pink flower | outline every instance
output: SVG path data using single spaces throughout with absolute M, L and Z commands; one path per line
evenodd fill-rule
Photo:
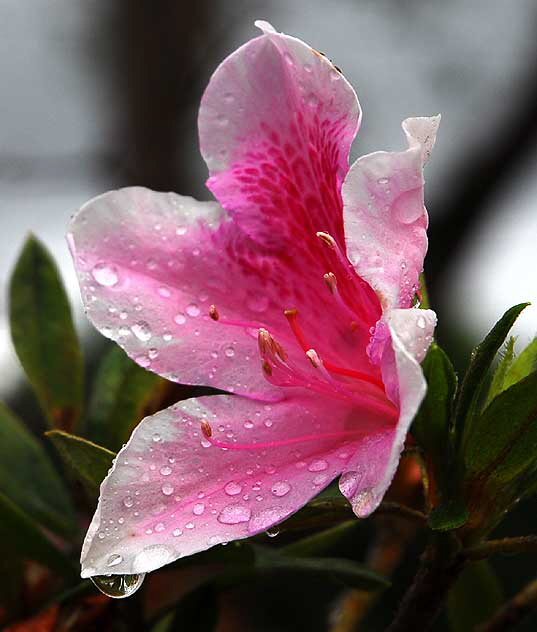
M 422 167 L 433 146 L 440 117 L 407 119 L 403 125 L 409 148 L 399 152 L 379 152 L 362 157 L 349 168 L 348 155 L 362 115 L 355 93 L 341 73 L 326 57 L 299 40 L 276 32 L 267 23 L 258 23 L 264 33 L 232 53 L 216 70 L 203 97 L 199 114 L 200 146 L 210 172 L 208 186 L 220 204 L 133 187 L 103 194 L 86 204 L 73 219 L 68 236 L 88 315 L 98 329 L 123 347 L 142 366 L 177 382 L 212 386 L 230 393 L 186 400 L 141 421 L 101 487 L 100 501 L 82 549 L 82 575 L 146 572 L 221 542 L 252 536 L 287 518 L 341 474 L 340 488 L 360 518 L 377 508 L 394 474 L 406 433 L 427 388 L 420 367 L 436 322 L 434 312 L 411 307 L 427 246 Z

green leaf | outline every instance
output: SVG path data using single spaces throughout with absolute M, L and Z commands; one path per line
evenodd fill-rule
M 70 535 L 76 531 L 76 521 L 73 508 L 68 494 L 43 445 L 32 435 L 18 418 L 0 403 L 0 492 L 44 526 L 61 535 Z
M 48 539 L 30 516 L 17 506 L 6 496 L 0 492 L 0 538 L 4 545 L 9 545 L 21 559 L 32 560 L 39 562 L 45 566 L 55 570 L 67 577 L 76 576 L 76 570 L 67 557 L 56 548 Z
M 116 452 L 128 439 L 132 431 L 143 417 L 155 410 L 154 402 L 161 399 L 163 389 L 169 388 L 169 382 L 158 376 L 143 369 L 134 362 L 118 347 L 114 345 L 105 357 L 98 371 L 94 386 L 90 404 L 86 434 L 91 440 Z
M 481 562 L 469 564 L 463 571 L 456 583 L 449 592 L 447 604 L 447 610 L 450 629 L 454 632 L 473 632 L 479 624 L 489 619 L 502 603 L 502 590 L 498 579 L 491 565 L 486 560 Z
M 390 586 L 389 581 L 385 578 L 364 566 L 351 560 L 336 558 L 327 558 L 293 557 L 281 555 L 274 551 L 265 549 L 261 552 L 257 546 L 258 557 L 256 561 L 256 570 L 264 573 L 273 572 L 281 572 L 289 574 L 322 577 L 340 582 L 351 588 L 369 591 L 381 590 Z
M 467 521 L 469 517 L 469 512 L 461 498 L 452 498 L 434 509 L 430 514 L 428 522 L 430 528 L 436 531 L 449 531 L 457 529 L 464 525 Z
M 96 492 L 111 466 L 116 454 L 83 438 L 62 431 L 54 430 L 45 434 L 51 440 L 61 456 L 75 474 L 86 486 L 90 492 Z
M 498 395 L 475 421 L 468 433 L 464 453 L 464 458 L 467 475 L 484 481 L 494 480 L 498 489 L 522 474 L 529 468 L 534 469 L 537 465 L 537 372 L 534 372 Z
M 504 389 L 508 388 L 522 379 L 526 377 L 531 373 L 537 370 L 537 337 L 516 357 L 506 373 L 504 384 Z
M 412 434 L 435 464 L 435 470 L 437 475 L 446 473 L 445 468 L 450 456 L 450 420 L 452 412 L 452 407 L 457 387 L 457 377 L 449 358 L 439 346 L 433 342 L 425 359 L 422 364 L 423 371 L 428 385 L 427 392 L 412 426 Z
M 308 557 L 324 555 L 336 548 L 339 543 L 362 526 L 360 520 L 354 519 L 342 523 L 320 532 L 311 535 L 287 545 L 279 549 L 279 553 L 284 556 L 303 557 Z
M 487 405 L 500 393 L 508 387 L 505 384 L 508 371 L 514 359 L 514 350 L 515 338 L 511 336 L 505 346 L 505 349 L 496 368 L 489 390 L 486 403 L 485 405 Z
M 515 321 L 523 310 L 530 303 L 522 303 L 509 309 L 496 324 L 485 338 L 474 350 L 470 362 L 458 393 L 454 417 L 454 428 L 457 448 L 461 444 L 477 413 L 477 408 L 482 388 L 491 365 L 497 352 L 503 343 Z
M 17 263 L 10 282 L 10 321 L 13 343 L 18 357 L 36 393 L 41 406 L 52 426 L 68 430 L 74 427 L 82 411 L 83 399 L 83 367 L 82 356 L 73 323 L 69 303 L 55 263 L 43 245 L 31 235 L 27 240 Z
M 206 632 L 211 632 L 216 629 L 218 618 L 218 592 L 213 582 L 208 581 L 203 583 L 195 589 L 184 596 L 178 604 L 172 619 L 164 629 L 167 632 L 183 632 L 187 631 Z

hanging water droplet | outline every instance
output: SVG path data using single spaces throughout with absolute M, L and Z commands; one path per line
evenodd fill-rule
M 279 535 L 280 531 L 278 527 L 277 526 L 267 529 L 266 532 L 265 532 L 268 537 L 273 538 Z
M 116 266 L 110 265 L 106 263 L 99 263 L 94 266 L 91 272 L 92 276 L 99 285 L 103 285 L 105 287 L 112 287 L 118 284 L 119 280 L 119 275 Z
M 133 506 L 134 502 L 133 498 L 130 496 L 128 496 L 124 498 L 123 503 L 125 507 L 130 508 Z
M 118 599 L 128 597 L 135 593 L 141 586 L 145 578 L 145 573 L 140 574 L 122 575 L 108 575 L 94 576 L 90 578 L 96 587 L 104 594 L 109 597 Z

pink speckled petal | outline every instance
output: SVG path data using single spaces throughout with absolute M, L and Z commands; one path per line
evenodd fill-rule
M 376 353 L 380 356 L 383 378 L 388 396 L 399 405 L 399 419 L 396 427 L 381 429 L 372 433 L 361 442 L 340 479 L 340 490 L 350 501 L 356 514 L 360 517 L 368 516 L 380 503 L 395 474 L 408 430 L 426 392 L 426 383 L 419 363 L 424 357 L 432 339 L 436 321 L 436 314 L 431 310 L 409 309 L 394 309 L 386 314 L 383 321 L 386 325 L 378 339 L 372 343 L 377 345 Z
M 244 258 L 244 246 L 236 229 L 216 203 L 202 202 L 169 193 L 158 193 L 136 187 L 105 194 L 87 203 L 72 220 L 68 239 L 75 263 L 88 316 L 101 332 L 122 346 L 140 365 L 170 379 L 185 383 L 206 385 L 259 397 L 279 397 L 277 390 L 263 378 L 257 346 L 257 328 L 259 322 L 272 321 L 277 317 L 286 325 L 270 285 L 263 288 L 257 277 L 241 266 L 239 259 Z M 239 318 L 245 325 L 225 325 L 209 318 L 210 304 L 215 304 L 230 318 Z
M 402 124 L 409 146 L 407 150 L 399 152 L 376 152 L 358 159 L 351 168 L 343 185 L 344 215 L 345 232 L 348 256 L 358 274 L 376 290 L 385 309 L 396 307 L 409 307 L 418 286 L 418 277 L 423 268 L 423 262 L 427 247 L 426 231 L 428 219 L 423 200 L 423 164 L 428 158 L 434 144 L 441 116 L 406 119 Z
M 218 395 L 185 401 L 143 420 L 134 432 L 127 446 L 118 454 L 112 471 L 102 483 L 98 508 L 88 531 L 81 556 L 83 577 L 109 573 L 135 573 L 151 571 L 180 557 L 206 549 L 218 543 L 247 537 L 263 531 L 280 522 L 303 505 L 339 474 L 363 437 L 384 423 L 381 418 L 362 413 L 357 420 L 355 410 L 348 403 L 313 396 L 305 390 L 295 389 L 285 400 L 271 406 L 236 396 Z M 206 437 L 199 426 L 203 420 L 211 424 L 212 436 Z
M 249 235 L 263 245 L 282 250 L 292 246 L 293 252 L 315 253 L 319 248 L 315 235 L 316 231 L 328 231 L 343 242 L 340 188 L 348 168 L 348 153 L 359 124 L 360 110 L 354 90 L 328 59 L 298 39 L 276 32 L 263 22 L 258 24 L 266 32 L 241 47 L 226 59 L 214 73 L 202 99 L 199 115 L 200 146 L 211 176 L 207 184 L 225 209 L 229 210 Z

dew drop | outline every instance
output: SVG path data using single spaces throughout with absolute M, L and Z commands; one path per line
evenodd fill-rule
M 181 529 L 177 528 L 172 531 L 172 535 L 175 537 L 178 537 L 182 535 L 183 531 Z
M 193 514 L 198 516 L 203 514 L 205 510 L 205 504 L 203 503 L 196 503 L 193 508 L 192 513 L 193 511 Z
M 110 575 L 94 576 L 90 578 L 96 587 L 104 594 L 109 597 L 118 599 L 128 597 L 135 593 L 141 586 L 145 577 L 145 573 L 140 574 L 122 575 Z
M 240 494 L 242 490 L 242 485 L 239 484 L 233 481 L 232 481 L 228 483 L 227 483 L 224 488 L 225 493 L 230 496 L 234 496 Z
M 229 347 L 225 349 L 225 353 L 226 357 L 230 358 L 234 356 L 235 354 L 235 352 L 233 348 L 231 347 Z
M 278 481 L 273 484 L 271 491 L 274 495 L 278 497 L 282 497 L 289 493 L 291 489 L 291 485 L 285 481 Z
M 223 524 L 236 524 L 249 521 L 252 513 L 248 507 L 240 505 L 228 505 L 222 509 L 217 518 L 218 521 Z
M 174 493 L 174 488 L 171 484 L 167 483 L 166 483 L 162 485 L 161 490 L 164 495 L 168 496 Z
M 139 572 L 148 572 L 156 569 L 170 562 L 173 556 L 172 550 L 163 545 L 158 544 L 148 546 L 141 550 L 135 557 L 133 561 L 133 568 Z
M 125 507 L 130 508 L 133 506 L 134 502 L 133 498 L 130 496 L 128 496 L 124 498 L 123 503 Z
M 119 280 L 119 276 L 116 266 L 110 265 L 102 262 L 95 265 L 92 270 L 92 275 L 94 279 L 99 285 L 107 287 L 112 287 L 118 284 Z
M 243 425 L 244 428 L 247 429 L 252 429 L 254 426 L 253 422 L 250 420 L 246 420 Z
M 168 288 L 164 287 L 159 287 L 157 291 L 160 296 L 164 298 L 168 298 L 171 296 L 171 292 Z
M 173 319 L 176 324 L 181 325 L 185 324 L 186 320 L 186 318 L 183 313 L 179 313 L 175 315 Z
M 187 306 L 185 312 L 191 317 L 197 317 L 200 313 L 200 309 L 197 304 L 193 303 L 192 303 Z
M 425 329 L 426 325 L 425 317 L 421 316 L 417 318 L 417 324 L 418 328 L 423 329 Z
M 172 468 L 168 466 L 164 466 L 160 468 L 160 474 L 164 476 L 167 476 L 171 474 L 172 472 Z
M 310 463 L 307 469 L 311 472 L 318 472 L 326 470 L 328 466 L 328 464 L 325 460 L 319 459 L 321 460 L 315 460 Z
M 384 177 L 377 179 L 377 183 L 380 185 L 384 185 L 388 184 L 389 180 L 389 178 Z
M 134 334 L 140 341 L 145 342 L 151 339 L 152 335 L 151 329 L 149 325 L 144 321 L 140 321 L 131 327 L 131 330 Z
M 279 529 L 277 526 L 265 530 L 267 531 L 265 532 L 268 537 L 273 538 L 279 535 L 280 530 Z

